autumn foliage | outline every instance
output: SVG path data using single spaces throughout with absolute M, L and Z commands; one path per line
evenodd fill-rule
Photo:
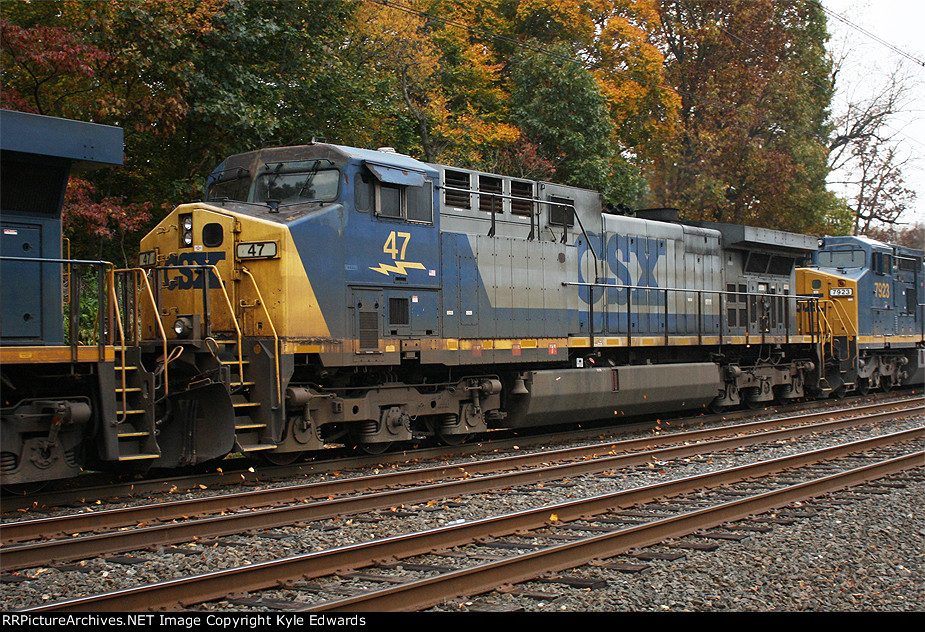
M 334 142 L 365 147 L 390 146 L 424 160 L 582 186 L 604 192 L 607 201 L 632 207 L 677 205 L 687 217 L 749 223 L 808 232 L 840 229 L 839 203 L 825 189 L 826 110 L 831 96 L 824 16 L 812 0 L 697 2 L 666 0 L 346 0 L 335 2 L 252 2 L 245 0 L 60 0 L 44 2 L 2 2 L 2 107 L 121 126 L 125 131 L 125 166 L 84 176 L 70 185 L 64 219 L 83 254 L 121 259 L 121 237 L 142 232 L 175 204 L 200 197 L 205 175 L 227 155 L 271 143 L 300 143 L 318 135 Z

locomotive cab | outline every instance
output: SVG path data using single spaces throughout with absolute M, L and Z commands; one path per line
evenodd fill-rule
M 925 349 L 921 348 L 923 337 L 923 314 L 919 299 L 923 292 L 922 251 L 884 243 L 864 237 L 826 237 L 821 242 L 811 267 L 798 272 L 798 283 L 801 292 L 821 297 L 820 309 L 824 315 L 822 322 L 827 328 L 831 358 L 840 364 L 846 383 L 862 393 L 877 387 L 887 391 L 902 384 L 921 382 L 925 373 Z
M 209 178 L 207 201 L 179 207 L 142 241 L 142 258 L 157 287 L 158 310 L 147 310 L 144 324 L 152 353 L 175 376 L 175 392 L 184 393 L 194 384 L 227 384 L 232 414 L 218 422 L 208 422 L 208 432 L 233 437 L 239 451 L 269 453 L 323 448 L 333 430 L 353 421 L 366 423 L 365 441 L 374 441 L 384 418 L 403 401 L 400 392 L 372 403 L 366 396 L 335 403 L 312 394 L 324 380 L 352 384 L 379 367 L 395 367 L 436 347 L 439 327 L 438 220 L 435 211 L 436 172 L 423 164 L 393 152 L 360 150 L 323 144 L 267 149 L 230 157 Z M 159 352 L 156 337 L 163 328 L 169 349 L 184 348 L 184 352 Z M 411 439 L 402 415 L 398 415 L 398 438 Z

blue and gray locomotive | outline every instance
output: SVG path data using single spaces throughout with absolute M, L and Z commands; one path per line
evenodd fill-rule
M 637 212 L 635 217 L 613 214 L 596 191 L 425 163 L 386 149 L 374 151 L 314 142 L 303 146 L 270 148 L 229 157 L 210 175 L 206 200 L 177 207 L 141 241 L 139 267 L 113 277 L 133 300 L 119 310 L 127 360 L 112 365 L 114 380 L 136 395 L 119 408 L 123 434 L 156 437 L 156 443 L 139 450 L 155 468 L 194 464 L 239 452 L 279 464 L 332 445 L 354 444 L 374 453 L 397 443 L 431 436 L 450 444 L 494 428 L 520 428 L 658 412 L 748 405 L 921 382 L 924 364 L 922 252 L 879 244 L 890 260 L 879 260 L 905 302 L 883 303 L 878 327 L 894 316 L 895 330 L 866 332 L 862 313 L 875 298 L 860 277 L 874 265 L 869 255 L 857 270 L 828 265 L 827 253 L 842 246 L 812 237 L 746 226 L 681 221 L 671 208 Z
M 820 253 L 817 238 L 752 227 L 677 221 L 677 213 L 665 208 L 628 217 L 608 213 L 598 192 L 421 162 L 389 150 L 372 151 L 314 142 L 305 146 L 265 149 L 228 158 L 210 177 L 207 201 L 180 206 L 141 242 L 142 258 L 159 291 L 157 315 L 145 311 L 144 332 L 153 339 L 159 322 L 173 329 L 161 358 L 185 350 L 170 366 L 178 391 L 209 382 L 228 386 L 231 405 L 222 421 L 210 416 L 208 431 L 237 450 L 283 461 L 330 444 L 353 442 L 373 451 L 426 435 L 452 442 L 495 427 L 523 427 L 659 411 L 760 404 L 781 399 L 844 393 L 861 387 L 859 368 L 877 349 L 848 353 L 865 345 L 859 337 L 832 329 L 832 296 L 797 289 L 804 263 Z M 880 362 L 905 367 L 891 373 L 891 386 L 915 378 L 922 363 L 922 313 L 917 306 L 905 348 Z M 909 251 L 912 286 L 922 286 L 922 253 Z

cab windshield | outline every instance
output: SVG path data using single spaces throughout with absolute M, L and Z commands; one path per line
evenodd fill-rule
M 313 164 L 292 165 L 268 165 L 257 175 L 252 201 L 258 203 L 273 202 L 284 205 L 308 202 L 330 202 L 337 199 L 341 172 L 335 169 L 319 169 L 317 161 Z
M 841 249 L 839 250 L 824 250 L 817 253 L 817 264 L 822 267 L 846 268 L 861 267 L 865 266 L 865 254 L 863 250 L 857 249 Z

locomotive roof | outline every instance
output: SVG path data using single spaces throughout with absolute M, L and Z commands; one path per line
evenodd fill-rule
M 429 164 L 419 161 L 407 155 L 388 150 L 370 150 L 338 145 L 333 145 L 336 149 L 340 151 L 350 158 L 376 163 L 381 163 L 396 167 L 422 172 L 432 175 L 436 175 L 437 171 Z
M 211 177 L 224 170 L 240 166 L 246 166 L 252 163 L 306 159 L 308 153 L 313 158 L 325 158 L 333 160 L 355 160 L 390 166 L 401 169 L 424 173 L 431 176 L 436 176 L 437 172 L 434 168 L 409 156 L 392 151 L 362 149 L 346 146 L 323 143 L 311 143 L 313 144 L 265 148 L 230 156 L 213 170 Z
M 123 130 L 118 127 L 9 110 L 0 110 L 0 146 L 1 150 L 69 160 L 77 167 L 97 167 L 103 165 L 122 165 L 124 160 L 123 143 Z
M 759 227 L 704 221 L 684 221 L 685 224 L 718 230 L 722 234 L 725 247 L 748 249 L 758 246 L 793 253 L 808 253 L 818 250 L 818 239 L 812 236 Z

